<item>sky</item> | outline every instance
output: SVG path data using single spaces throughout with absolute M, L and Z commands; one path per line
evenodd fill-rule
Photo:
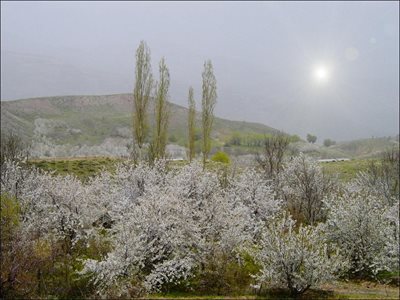
M 217 80 L 217 104 L 214 113 L 220 117 L 242 121 L 259 122 L 304 138 L 308 132 L 317 135 L 319 143 L 328 138 L 340 141 L 398 134 L 399 128 L 399 1 L 279 2 L 102 2 L 67 1 L 41 2 L 1 1 L 1 100 L 63 95 L 100 95 L 132 92 L 134 80 L 135 52 L 141 40 L 145 41 L 151 50 L 153 74 L 158 77 L 158 62 L 164 57 L 171 73 L 170 101 L 187 107 L 188 88 L 193 85 L 198 108 L 201 104 L 201 77 L 204 61 L 211 58 Z

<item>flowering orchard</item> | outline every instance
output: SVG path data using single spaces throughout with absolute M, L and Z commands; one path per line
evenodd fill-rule
M 369 173 L 364 173 L 347 185 L 325 175 L 318 164 L 301 155 L 285 163 L 283 169 L 272 179 L 256 169 L 246 169 L 234 174 L 227 174 L 223 181 L 216 172 L 204 170 L 198 161 L 172 170 L 165 161 L 158 161 L 154 165 L 121 163 L 114 172 L 103 172 L 84 183 L 71 176 L 58 176 L 35 169 L 28 169 L 15 162 L 5 161 L 1 169 L 1 270 L 2 297 L 9 298 L 17 297 L 32 298 L 52 296 L 63 297 L 78 297 L 131 298 L 151 293 L 178 291 L 229 294 L 240 288 L 239 292 L 255 291 L 274 287 L 285 288 L 295 295 L 339 277 L 373 277 L 383 271 L 396 271 L 399 263 L 399 248 L 398 194 L 389 195 L 379 179 L 376 186 L 369 184 Z

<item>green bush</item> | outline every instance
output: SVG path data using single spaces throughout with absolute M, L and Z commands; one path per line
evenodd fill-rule
M 290 138 L 290 142 L 293 143 L 301 141 L 301 138 L 297 135 L 291 135 Z
M 19 204 L 16 198 L 4 193 L 0 195 L 1 211 L 0 209 L 1 231 L 1 239 L 3 247 L 4 248 L 5 243 L 11 240 L 13 236 L 15 230 L 19 224 L 19 217 L 20 217 L 19 213 L 20 209 Z
M 212 161 L 216 162 L 225 163 L 223 164 L 228 164 L 230 163 L 230 159 L 227 153 L 220 151 L 219 151 L 215 153 L 211 159 Z

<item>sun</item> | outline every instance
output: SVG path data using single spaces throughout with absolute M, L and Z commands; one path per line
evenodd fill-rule
M 324 65 L 319 65 L 315 67 L 313 71 L 313 78 L 318 82 L 326 82 L 329 78 L 329 68 Z

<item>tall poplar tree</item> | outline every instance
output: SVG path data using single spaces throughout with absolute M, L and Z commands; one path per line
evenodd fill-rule
M 148 129 L 147 118 L 147 113 L 148 105 L 153 84 L 151 69 L 151 61 L 150 50 L 144 41 L 141 41 L 136 53 L 135 83 L 133 93 L 133 128 L 134 146 L 138 147 L 140 153 L 146 138 Z
M 170 78 L 169 71 L 165 63 L 165 59 L 163 57 L 159 64 L 159 81 L 156 86 L 155 109 L 155 128 L 152 145 L 150 150 L 154 153 L 150 153 L 152 160 L 156 159 L 165 158 L 166 154 L 167 134 L 168 130 L 169 116 L 168 97 L 168 93 L 170 82 Z
M 204 64 L 204 69 L 202 75 L 203 82 L 202 83 L 202 143 L 203 165 L 203 169 L 205 169 L 205 164 L 211 149 L 211 132 L 214 119 L 213 111 L 216 104 L 217 92 L 216 79 L 213 72 L 213 68 L 211 60 L 207 60 Z
M 191 87 L 189 88 L 188 101 L 188 108 L 189 106 L 188 115 L 188 146 L 189 150 L 188 153 L 188 157 L 190 162 L 194 159 L 195 155 L 195 116 L 196 118 L 195 103 L 193 93 L 193 88 Z

